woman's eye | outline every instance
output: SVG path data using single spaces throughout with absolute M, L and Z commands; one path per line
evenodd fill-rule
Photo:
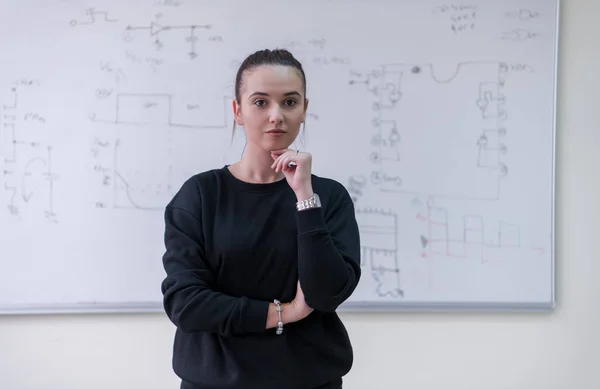
M 296 105 L 297 102 L 295 100 L 291 99 L 284 101 L 284 105 L 288 107 L 292 107 Z M 265 106 L 267 102 L 265 100 L 261 99 L 254 101 L 254 103 L 255 105 L 260 107 Z

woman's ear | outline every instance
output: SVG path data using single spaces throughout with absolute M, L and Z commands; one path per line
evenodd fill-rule
M 244 125 L 243 120 L 241 114 L 241 108 L 236 99 L 232 100 L 232 104 L 234 119 L 237 125 L 243 126 Z
M 309 102 L 309 101 L 306 97 L 304 105 L 303 119 L 303 123 L 304 122 L 306 121 L 306 115 Z

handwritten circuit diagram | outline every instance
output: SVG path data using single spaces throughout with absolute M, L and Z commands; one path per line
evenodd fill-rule
M 481 263 L 492 262 L 510 250 L 513 253 L 528 251 L 538 255 L 543 255 L 547 251 L 542 247 L 529 246 L 521 241 L 521 227 L 518 223 L 510 222 L 500 219 L 494 220 L 481 214 L 471 213 L 466 214 L 458 213 L 446 205 L 438 204 L 436 197 L 429 197 L 416 214 L 416 218 L 421 222 L 423 233 L 419 238 L 422 248 L 421 256 L 425 258 L 432 257 L 443 257 L 455 259 L 474 260 Z
M 173 162 L 177 155 L 178 145 L 189 131 L 220 131 L 228 127 L 229 120 L 226 108 L 232 97 L 223 97 L 219 99 L 211 99 L 207 102 L 179 99 L 174 95 L 158 94 L 115 93 L 113 102 L 116 106 L 107 110 L 113 110 L 115 117 L 108 119 L 100 119 L 94 114 L 90 115 L 90 120 L 99 131 L 93 136 L 91 148 L 95 162 L 95 171 L 104 188 L 109 188 L 112 193 L 96 203 L 97 208 L 134 208 L 140 210 L 157 210 L 164 206 L 165 199 L 172 195 L 174 167 Z M 110 132 L 104 130 L 108 124 Z
M 92 25 L 98 23 L 111 23 L 118 22 L 118 19 L 111 16 L 108 12 L 94 8 L 89 8 L 82 11 L 82 17 L 70 20 L 69 23 L 72 27 Z
M 506 134 L 508 130 L 502 125 L 508 114 L 505 108 L 506 97 L 503 92 L 506 65 L 495 62 L 465 62 L 459 64 L 445 75 L 438 74 L 433 64 L 389 64 L 367 73 L 353 73 L 349 84 L 362 86 L 375 98 L 372 106 L 374 131 L 370 159 L 374 166 L 371 181 L 379 186 L 382 191 L 399 193 L 468 199 L 498 199 L 502 179 L 508 174 L 508 167 L 503 160 L 503 156 L 508 150 Z M 428 107 L 432 115 L 421 115 L 422 107 Z M 433 144 L 444 144 L 443 148 L 435 147 L 435 159 L 432 154 Z M 465 128 L 472 129 L 469 133 Z
M 12 217 L 43 217 L 50 222 L 57 223 L 59 218 L 55 212 L 54 202 L 55 182 L 60 178 L 53 169 L 53 146 L 47 141 L 48 123 L 47 117 L 28 104 L 28 99 L 33 91 L 39 88 L 39 82 L 27 79 L 18 79 L 10 89 L 8 94 L 0 94 L 7 98 L 0 106 L 0 156 L 2 164 L 2 187 L 6 199 L 5 210 L 9 212 Z
M 524 241 L 520 223 L 482 212 L 481 204 L 499 204 L 502 199 L 502 183 L 509 177 L 510 129 L 508 84 L 513 73 L 533 74 L 534 70 L 526 64 L 487 61 L 459 62 L 453 67 L 414 63 L 386 64 L 369 72 L 350 71 L 349 86 L 363 88 L 370 97 L 372 117 L 371 125 L 370 152 L 363 157 L 370 165 L 370 174 L 352 174 L 345 183 L 354 202 L 362 205 L 364 193 L 376 191 L 391 196 L 388 204 L 396 203 L 393 213 L 396 224 L 404 227 L 411 237 L 404 236 L 393 245 L 392 225 L 383 221 L 392 216 L 378 212 L 356 212 L 361 224 L 361 241 L 364 246 L 365 264 L 370 266 L 374 277 L 390 285 L 390 278 L 416 258 L 473 261 L 483 265 L 502 259 L 509 251 L 519 258 L 527 252 L 530 259 L 547 254 L 546 243 Z M 389 234 L 390 239 L 386 246 L 381 239 Z M 402 291 L 401 285 L 397 284 L 394 290 Z M 423 107 L 431 113 L 424 116 Z M 404 293 L 395 293 L 401 298 Z
M 402 297 L 404 293 L 401 284 L 401 278 L 398 256 L 398 218 L 395 213 L 381 210 L 365 208 L 367 209 L 357 209 L 356 214 L 357 222 L 359 226 L 362 252 L 361 257 L 362 261 L 361 266 L 368 270 L 364 273 L 370 274 L 375 284 L 375 290 L 378 295 L 382 297 Z
M 179 33 L 179 35 L 184 34 L 179 38 L 188 45 L 188 57 L 195 60 L 198 56 L 199 31 L 205 32 L 210 30 L 214 27 L 210 24 L 199 24 L 177 25 L 164 24 L 161 21 L 163 14 L 159 13 L 154 21 L 152 21 L 147 25 L 128 25 L 125 27 L 124 40 L 129 43 L 136 39 L 138 35 L 145 34 L 152 42 L 157 51 L 162 50 L 165 45 L 164 36 L 170 34 Z M 223 42 L 223 37 L 216 35 L 210 35 L 204 40 L 214 42 Z

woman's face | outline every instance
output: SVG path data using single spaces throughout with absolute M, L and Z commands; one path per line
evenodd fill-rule
M 247 141 L 265 151 L 277 150 L 287 148 L 293 143 L 299 132 L 301 123 L 305 121 L 308 102 L 304 95 L 304 85 L 300 74 L 294 67 L 284 66 L 263 65 L 244 72 L 240 89 L 240 102 L 233 101 L 234 116 L 237 124 L 245 127 Z

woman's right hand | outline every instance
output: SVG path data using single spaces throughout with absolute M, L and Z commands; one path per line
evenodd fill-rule
M 309 315 L 314 309 L 309 306 L 306 302 L 301 286 L 300 281 L 298 281 L 296 295 L 293 300 L 289 304 L 289 309 L 293 312 L 290 312 L 292 317 L 291 321 L 298 321 L 303 319 Z

